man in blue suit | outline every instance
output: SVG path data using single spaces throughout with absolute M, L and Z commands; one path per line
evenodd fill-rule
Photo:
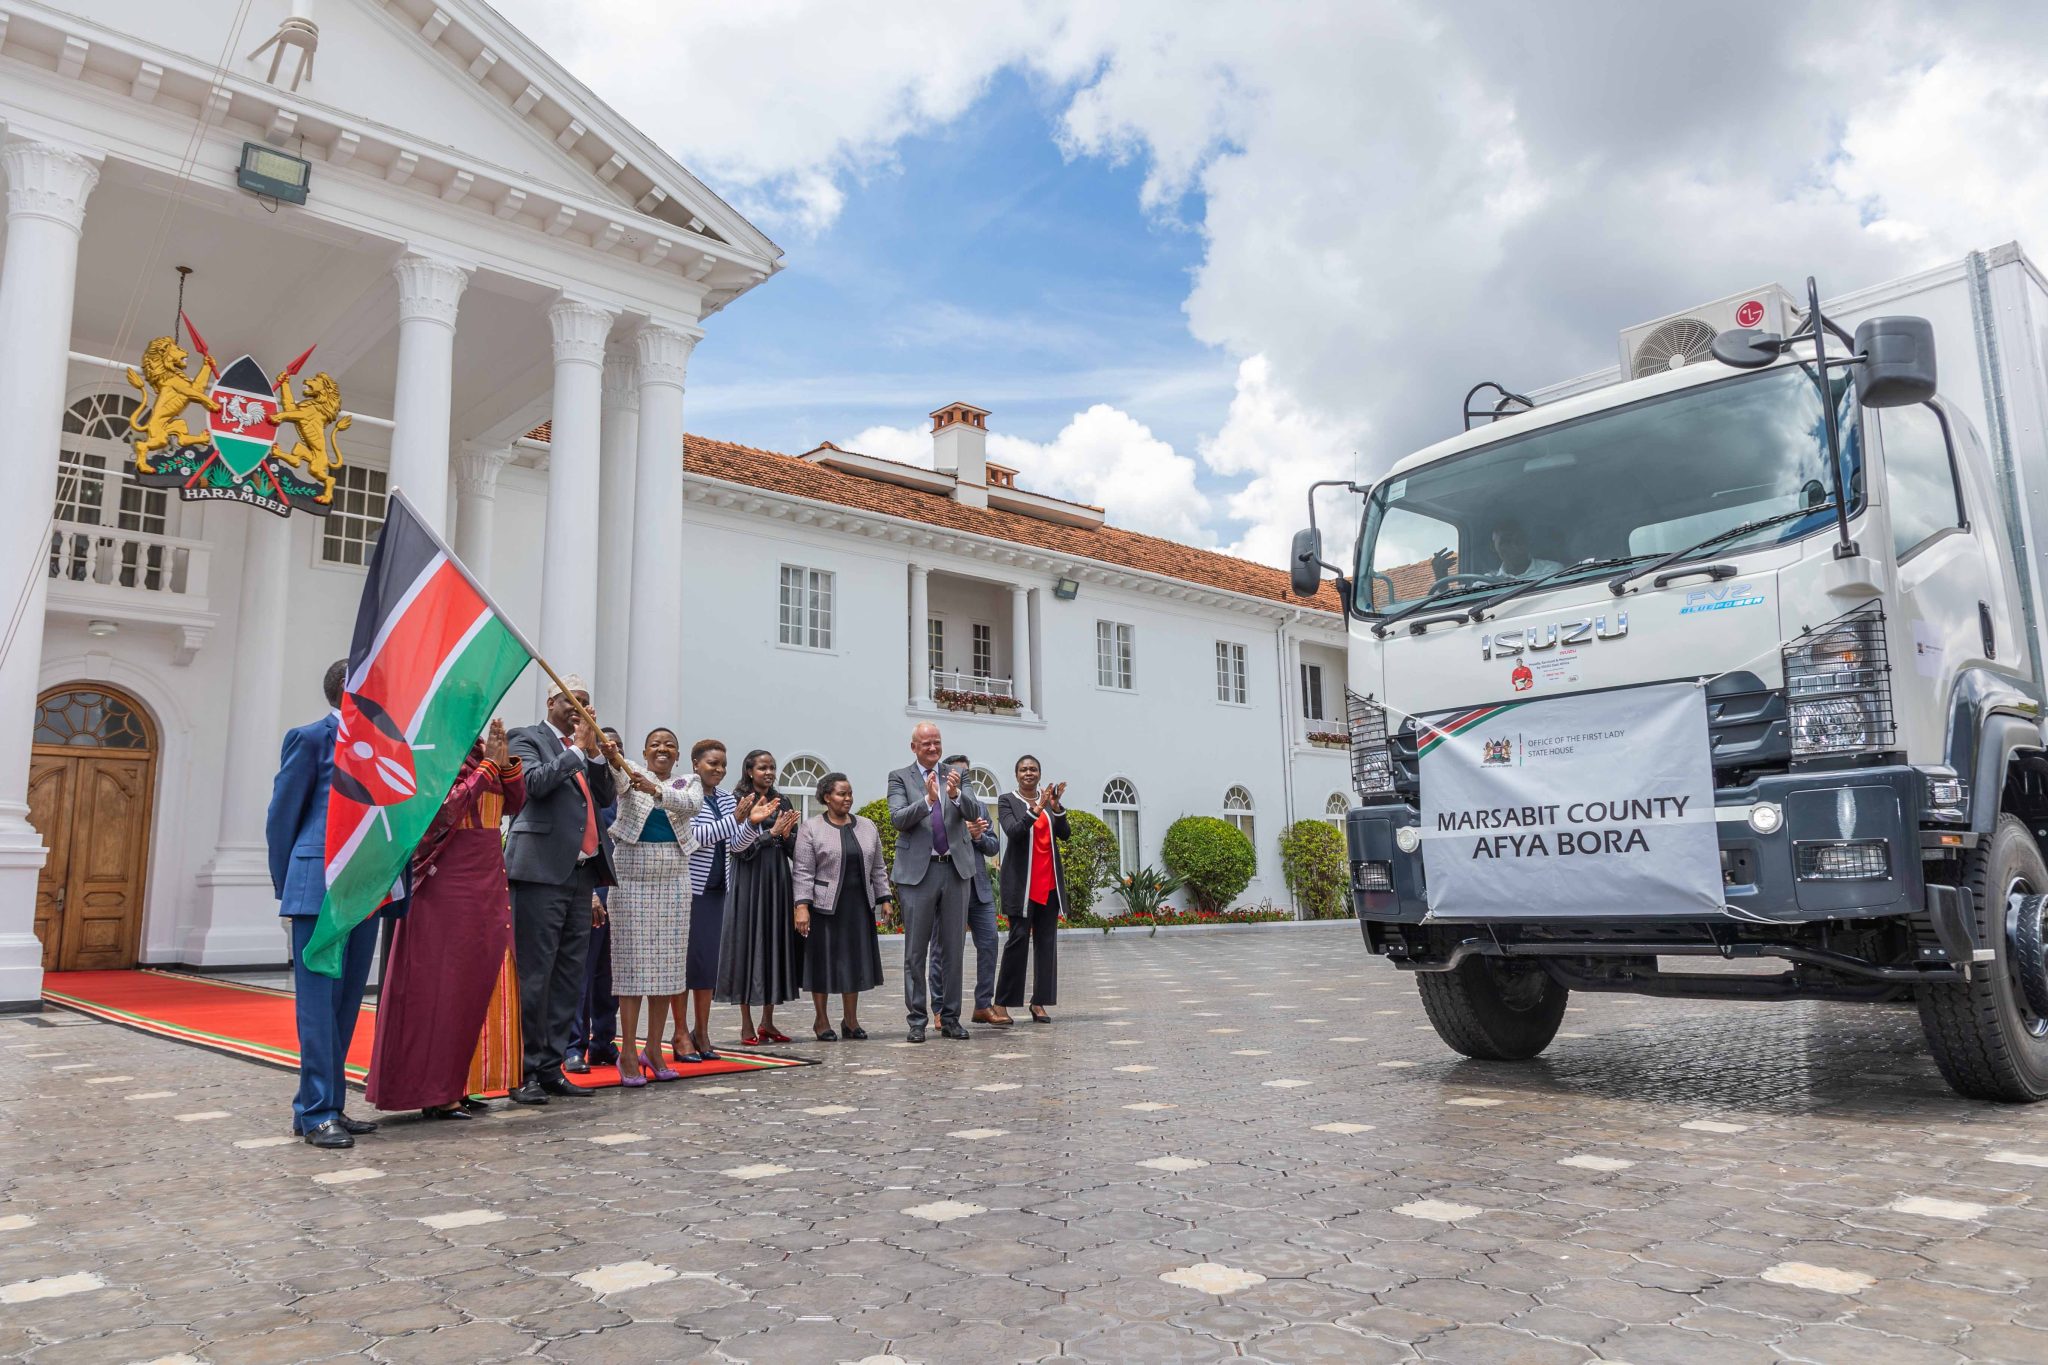
M 334 979 L 309 970 L 302 961 L 325 895 L 325 829 L 332 761 L 347 665 L 343 659 L 330 666 L 322 682 L 330 714 L 287 733 L 266 821 L 269 865 L 282 916 L 289 924 L 300 1056 L 300 1082 L 293 1104 L 293 1133 L 319 1148 L 352 1148 L 355 1135 L 374 1132 L 378 1124 L 346 1116 L 346 1062 L 377 941 L 377 916 L 366 919 L 347 938 L 341 978 Z

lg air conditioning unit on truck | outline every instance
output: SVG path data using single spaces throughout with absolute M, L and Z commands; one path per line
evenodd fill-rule
M 1708 358 L 1715 335 L 1729 330 L 1750 329 L 1789 335 L 1803 316 L 1789 291 L 1775 284 L 1732 296 L 1622 331 L 1620 339 L 1622 368 L 1628 378 L 1641 378 Z

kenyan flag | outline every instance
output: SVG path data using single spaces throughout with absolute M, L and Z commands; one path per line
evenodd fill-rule
M 468 752 L 502 697 L 534 655 L 524 640 L 435 533 L 424 524 L 402 495 L 394 490 L 368 572 L 349 656 L 326 821 L 326 896 L 303 959 L 312 970 L 338 978 L 347 935 L 386 900 L 445 799 Z
M 1433 721 L 1418 717 L 1419 727 L 1418 757 L 1428 754 L 1452 738 L 1462 735 L 1527 704 L 1526 702 L 1511 702 L 1474 708 L 1452 713 L 1441 720 Z

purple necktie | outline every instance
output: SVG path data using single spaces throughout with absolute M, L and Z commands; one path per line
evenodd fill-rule
M 936 801 L 931 808 L 932 832 L 932 844 L 934 855 L 941 857 L 946 856 L 950 850 L 949 838 L 946 830 L 942 804 Z

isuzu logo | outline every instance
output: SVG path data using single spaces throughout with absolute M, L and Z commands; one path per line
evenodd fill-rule
M 1481 636 L 1482 657 L 1487 660 L 1510 657 L 1578 644 L 1591 640 L 1615 639 L 1627 635 L 1628 615 L 1623 612 L 1617 614 L 1612 629 L 1604 615 L 1567 622 L 1503 631 Z

